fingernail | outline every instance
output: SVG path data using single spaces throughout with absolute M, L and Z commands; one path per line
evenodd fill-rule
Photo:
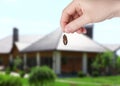
M 66 34 L 67 33 L 69 33 L 71 32 L 67 29 L 65 29 Z
M 84 28 L 83 34 L 86 34 L 87 32 L 86 28 L 85 30 Z
M 70 33 L 70 28 L 69 27 L 65 27 L 65 31 L 66 33 Z

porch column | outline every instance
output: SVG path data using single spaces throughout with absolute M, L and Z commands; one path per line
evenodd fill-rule
M 88 54 L 84 53 L 82 59 L 82 69 L 83 73 L 87 74 L 87 55 Z
M 27 67 L 27 54 L 24 54 L 23 59 L 24 65 L 24 69 L 28 68 Z
M 113 52 L 113 64 L 115 65 L 117 57 L 116 52 Z
M 37 66 L 40 66 L 40 56 L 39 51 L 36 55 L 36 58 Z
M 9 57 L 9 62 L 13 62 L 13 55 L 11 53 Z
M 60 74 L 61 72 L 61 53 L 56 51 L 53 53 L 53 70 L 54 70 L 56 74 Z

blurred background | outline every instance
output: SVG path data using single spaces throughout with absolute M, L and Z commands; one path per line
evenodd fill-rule
M 52 0 L 54 1 L 46 0 L 0 0 L 0 39 L 1 39 L 9 35 L 13 35 L 12 34 L 13 27 L 17 27 L 18 28 L 21 35 L 32 34 L 43 34 L 43 35 L 47 34 L 51 32 L 57 28 L 60 27 L 60 19 L 63 9 L 73 0 L 62 0 L 64 1 L 58 0 Z M 114 19 L 106 20 L 106 21 L 94 24 L 94 30 L 93 39 L 98 42 L 100 43 L 109 44 L 120 44 L 120 26 L 119 21 L 120 23 L 120 18 L 112 18 Z

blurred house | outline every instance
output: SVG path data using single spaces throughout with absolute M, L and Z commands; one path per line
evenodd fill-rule
M 81 70 L 85 73 L 90 73 L 91 71 L 91 65 L 92 59 L 93 61 L 97 54 L 102 53 L 109 50 L 110 51 L 114 52 L 114 55 L 118 49 L 119 49 L 120 45 L 103 45 L 96 42 L 92 39 L 93 35 L 93 26 L 91 25 L 86 26 L 88 33 L 86 34 L 79 34 L 75 33 L 71 34 L 66 34 L 68 38 L 68 44 L 66 45 L 63 44 L 63 34 L 65 33 L 62 33 L 61 29 L 57 29 L 54 31 L 45 36 L 37 35 L 32 36 L 32 35 L 27 36 L 23 36 L 19 35 L 18 30 L 19 29 L 14 28 L 13 31 L 13 36 L 9 36 L 1 40 L 0 41 L 0 60 L 1 65 L 5 65 L 5 66 L 9 65 L 10 61 L 13 61 L 16 56 L 19 56 L 23 61 L 23 66 L 24 68 L 29 67 L 46 65 L 52 68 L 56 73 L 56 74 L 69 73 L 73 73 L 77 72 Z

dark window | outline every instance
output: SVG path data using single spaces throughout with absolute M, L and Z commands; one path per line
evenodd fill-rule
M 52 67 L 52 62 L 53 62 L 51 57 L 42 57 L 40 61 L 42 62 L 40 62 L 41 64 L 40 63 L 41 66 L 45 65 L 50 67 L 51 69 Z
M 61 60 L 61 64 L 63 65 L 67 64 L 67 57 L 62 57 Z
M 3 59 L 1 57 L 0 59 L 0 65 L 4 64 L 3 63 Z
M 27 66 L 29 67 L 33 67 L 37 65 L 36 58 L 37 57 L 29 57 L 31 58 L 27 58 Z

